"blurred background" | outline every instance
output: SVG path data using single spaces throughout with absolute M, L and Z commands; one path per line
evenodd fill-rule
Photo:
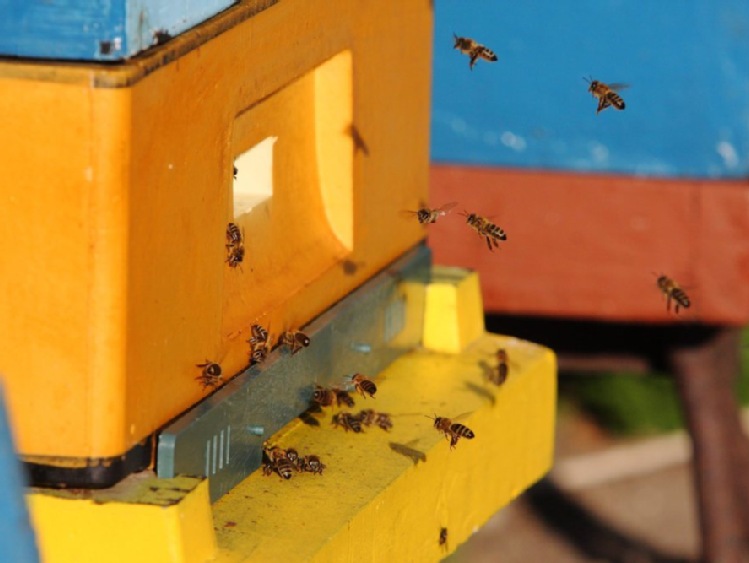
M 507 232 L 507 242 L 492 253 L 458 216 L 431 227 L 429 241 L 437 263 L 467 266 L 480 271 L 488 329 L 549 345 L 560 355 L 556 464 L 552 474 L 494 517 L 448 560 L 453 561 L 667 561 L 718 560 L 728 543 L 747 545 L 749 529 L 723 522 L 748 518 L 747 455 L 720 456 L 720 452 L 749 452 L 739 421 L 749 396 L 749 269 L 749 5 L 742 2 L 689 0 L 678 4 L 633 2 L 624 0 L 509 2 L 434 0 L 435 15 L 431 136 L 431 206 L 457 201 L 457 209 L 483 214 Z M 585 79 L 629 85 L 620 91 L 626 110 L 605 109 L 599 115 Z M 663 272 L 676 279 L 692 299 L 692 307 L 675 315 L 654 283 Z M 471 70 L 468 56 L 454 49 L 454 35 L 470 38 L 497 53 L 497 63 L 480 59 Z M 722 485 L 709 482 L 704 475 L 717 467 Z M 711 500 L 730 496 L 740 499 L 731 507 Z M 692 461 L 692 440 L 706 445 Z M 704 429 L 711 419 L 722 429 L 712 434 Z

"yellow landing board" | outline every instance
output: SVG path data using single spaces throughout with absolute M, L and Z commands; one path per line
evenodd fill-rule
M 391 414 L 394 426 L 389 433 L 373 426 L 358 435 L 332 426 L 330 417 L 340 409 L 328 409 L 314 416 L 319 425 L 295 421 L 270 441 L 284 448 L 295 448 L 303 455 L 318 455 L 327 466 L 323 475 L 296 472 L 289 481 L 255 472 L 214 505 L 213 515 L 219 549 L 216 562 L 316 561 L 399 562 L 437 561 L 453 551 L 496 512 L 545 474 L 552 464 L 556 387 L 556 361 L 551 350 L 517 339 L 484 334 L 457 355 L 420 350 L 404 355 L 376 378 L 378 390 L 375 398 L 357 398 L 352 413 L 368 407 Z M 461 439 L 453 451 L 428 417 L 437 414 L 470 427 L 476 435 L 473 440 Z M 504 346 L 512 363 L 507 381 L 498 387 L 487 381 L 487 371 L 495 366 L 494 353 Z M 447 528 L 447 545 L 440 545 L 440 529 Z

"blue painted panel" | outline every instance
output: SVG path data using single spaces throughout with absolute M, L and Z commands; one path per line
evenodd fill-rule
M 472 0 L 436 0 L 431 155 L 435 162 L 684 177 L 736 178 L 749 176 L 749 4 L 744 0 L 682 0 L 678 3 L 623 0 L 542 0 L 523 2 Z M 589 75 L 604 82 L 627 82 L 631 87 L 620 92 L 628 107 L 623 111 L 608 109 L 596 115 L 596 104 L 581 77 Z M 492 63 L 480 60 L 470 72 L 467 57 L 453 49 L 453 33 L 475 39 L 495 51 L 500 61 Z
M 37 563 L 39 559 L 33 531 L 29 523 L 24 496 L 25 491 L 19 463 L 12 445 L 11 434 L 5 410 L 2 388 L 0 385 L 0 538 L 4 538 L 0 545 L 0 561 L 8 563 Z
M 134 55 L 155 43 L 154 34 L 158 31 L 165 31 L 174 36 L 187 30 L 234 4 L 233 0 L 0 0 L 0 55 L 20 57 L 93 61 L 119 60 Z

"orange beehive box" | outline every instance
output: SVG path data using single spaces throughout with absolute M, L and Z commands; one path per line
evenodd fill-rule
M 426 2 L 383 0 L 367 3 L 332 0 L 245 1 L 161 47 L 122 64 L 33 63 L 15 60 L 0 61 L 0 104 L 4 124 L 0 131 L 0 164 L 4 201 L 0 211 L 0 248 L 4 269 L 0 307 L 0 371 L 20 452 L 35 467 L 57 467 L 67 474 L 120 464 L 124 455 L 205 395 L 195 380 L 200 362 L 219 360 L 228 376 L 247 366 L 249 327 L 256 322 L 279 329 L 301 326 L 424 238 L 419 224 L 401 220 L 398 210 L 416 208 L 427 192 L 431 11 Z M 236 269 L 227 264 L 226 227 L 233 220 L 244 231 L 246 255 Z

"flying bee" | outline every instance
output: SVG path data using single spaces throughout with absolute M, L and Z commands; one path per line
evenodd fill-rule
M 210 386 L 215 387 L 219 386 L 222 378 L 222 369 L 220 365 L 209 360 L 206 360 L 205 363 L 200 364 L 196 364 L 196 367 L 202 368 L 200 375 L 195 378 L 201 382 L 204 389 Z
M 509 358 L 507 352 L 504 348 L 499 348 L 496 353 L 497 361 L 498 363 L 496 369 L 492 370 L 489 378 L 491 382 L 498 386 L 502 385 L 507 379 L 509 372 Z
M 680 306 L 685 309 L 690 307 L 691 302 L 685 291 L 672 279 L 664 275 L 660 275 L 656 282 L 658 287 L 667 299 L 667 311 L 670 311 L 672 299 L 675 304 L 675 313 L 678 314 Z
M 470 227 L 476 231 L 478 235 L 485 238 L 489 250 L 493 252 L 493 246 L 498 247 L 498 240 L 506 241 L 506 233 L 502 229 L 487 219 L 474 213 L 464 212 L 460 214 L 466 218 L 466 222 Z
M 451 419 L 444 417 L 439 417 L 435 415 L 433 418 L 434 422 L 433 427 L 444 434 L 446 438 L 450 440 L 450 445 L 451 449 L 455 448 L 458 441 L 461 437 L 468 439 L 472 439 L 476 436 L 473 431 L 465 425 L 458 423 L 453 423 Z
M 613 83 L 609 85 L 599 81 L 590 79 L 583 78 L 589 85 L 588 91 L 598 100 L 597 114 L 603 110 L 611 106 L 618 110 L 625 110 L 625 105 L 624 101 L 616 91 L 629 87 L 625 84 L 617 83 Z
M 404 216 L 416 216 L 417 221 L 421 224 L 433 224 L 437 222 L 438 218 L 447 214 L 457 205 L 457 202 L 451 202 L 434 209 L 424 206 L 415 211 L 407 210 L 403 211 Z
M 472 39 L 463 37 L 459 37 L 454 33 L 454 49 L 458 49 L 461 53 L 466 54 L 470 57 L 469 67 L 471 70 L 479 58 L 492 62 L 497 61 L 498 59 L 497 55 L 491 50 Z
M 359 417 L 348 412 L 340 412 L 333 416 L 332 423 L 335 428 L 342 426 L 347 433 L 351 429 L 354 433 L 358 433 L 362 432 L 362 425 Z
M 322 463 L 319 457 L 314 455 L 310 455 L 308 456 L 304 456 L 300 461 L 300 470 L 313 473 L 322 475 L 326 465 Z
M 361 374 L 357 373 L 351 377 L 352 383 L 354 384 L 355 388 L 362 396 L 362 397 L 366 398 L 365 393 L 372 397 L 376 394 L 377 388 L 373 381 Z
M 285 346 L 290 349 L 292 355 L 304 348 L 309 346 L 311 342 L 310 338 L 305 334 L 300 331 L 284 331 L 279 340 L 279 344 Z
M 251 359 L 255 363 L 261 363 L 266 359 L 269 352 L 269 338 L 267 330 L 258 324 L 256 324 L 251 326 L 251 338 L 246 342 L 250 343 L 251 352 L 250 350 Z

